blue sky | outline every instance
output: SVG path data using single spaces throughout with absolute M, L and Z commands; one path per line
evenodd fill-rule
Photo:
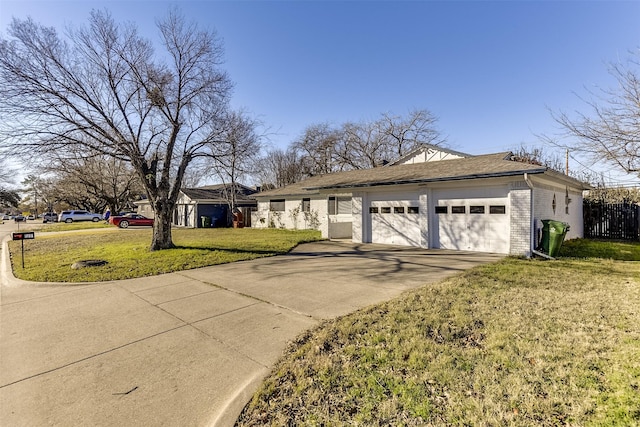
M 559 131 L 548 110 L 587 111 L 577 95 L 587 95 L 586 90 L 613 85 L 606 63 L 625 59 L 629 50 L 640 47 L 640 1 L 448 1 L 172 1 L 56 1 L 0 0 L 0 27 L 4 33 L 12 16 L 23 18 L 30 16 L 41 23 L 63 29 L 65 24 L 84 24 L 92 8 L 108 8 L 118 20 L 133 20 L 150 39 L 156 36 L 154 21 L 165 14 L 169 5 L 178 5 L 186 16 L 203 26 L 215 28 L 225 44 L 225 67 L 235 84 L 233 106 L 246 108 L 272 129 L 271 143 L 284 148 L 310 124 L 325 122 L 335 123 L 375 119 L 383 112 L 406 114 L 411 108 L 428 109 L 439 117 L 439 128 L 448 138 L 448 145 L 455 150 L 478 154 L 508 150 L 522 145 L 540 145 L 536 134 L 552 134 Z

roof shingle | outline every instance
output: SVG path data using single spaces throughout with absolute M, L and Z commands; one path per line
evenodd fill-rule
M 584 184 L 579 181 L 551 170 L 543 166 L 529 164 L 510 160 L 511 152 L 504 152 L 441 161 L 389 166 L 363 170 L 354 170 L 312 177 L 306 180 L 284 187 L 256 194 L 256 196 L 270 196 L 304 195 L 317 194 L 320 189 L 341 189 L 400 184 L 420 183 L 494 177 L 545 173 L 572 182 L 578 186 L 586 188 Z

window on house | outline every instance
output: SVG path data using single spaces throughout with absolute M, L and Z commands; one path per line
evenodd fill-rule
M 405 212 L 405 208 L 402 206 L 395 206 L 394 209 L 394 213 L 399 214 L 403 214 Z
M 275 200 L 270 200 L 270 207 L 269 207 L 271 211 L 281 211 L 281 212 L 285 211 L 285 200 L 283 199 L 273 199 Z
M 464 214 L 466 213 L 466 209 L 465 206 L 452 206 L 451 212 L 453 213 L 451 214 Z
M 351 206 L 352 202 L 351 197 L 347 197 L 341 196 L 343 197 L 330 196 L 328 200 L 328 211 L 329 215 L 344 214 L 351 214 L 352 212 Z
M 485 212 L 485 206 L 470 206 L 470 213 L 473 214 L 484 214 Z
M 438 214 L 447 214 L 448 212 L 448 207 L 446 206 L 436 206 L 435 209 L 435 213 Z
M 391 213 L 391 207 L 385 206 L 387 207 L 381 207 L 381 213 L 385 214 L 386 212 L 386 214 Z
M 410 206 L 409 208 L 408 206 L 407 213 L 410 214 L 418 214 L 419 212 L 419 207 L 415 206 Z
M 310 212 L 310 198 L 303 198 L 302 201 L 301 205 L 302 209 L 302 212 Z
M 379 208 L 377 207 L 370 207 L 369 209 L 369 213 L 377 213 L 375 214 L 379 213 Z
M 492 214 L 506 214 L 506 207 L 503 205 L 491 205 L 490 208 L 489 213 Z

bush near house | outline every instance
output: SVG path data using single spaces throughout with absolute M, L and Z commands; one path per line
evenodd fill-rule
M 507 258 L 498 263 L 472 269 L 456 277 L 406 293 L 398 299 L 328 322 L 296 339 L 244 411 L 236 425 L 365 425 L 369 426 L 488 425 L 531 426 L 536 425 L 627 426 L 640 424 L 640 269 L 640 244 L 580 241 L 567 241 L 559 261 L 548 261 Z

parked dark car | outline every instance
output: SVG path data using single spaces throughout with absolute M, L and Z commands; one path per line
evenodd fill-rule
M 127 213 L 127 214 L 120 216 L 121 215 L 109 217 L 109 222 L 113 225 L 117 226 L 121 228 L 127 228 L 130 226 L 153 226 L 154 220 L 146 217 L 142 215 L 134 213 Z
M 15 222 L 19 222 L 26 221 L 26 219 L 23 215 L 19 214 L 20 215 L 15 215 L 13 218 Z

